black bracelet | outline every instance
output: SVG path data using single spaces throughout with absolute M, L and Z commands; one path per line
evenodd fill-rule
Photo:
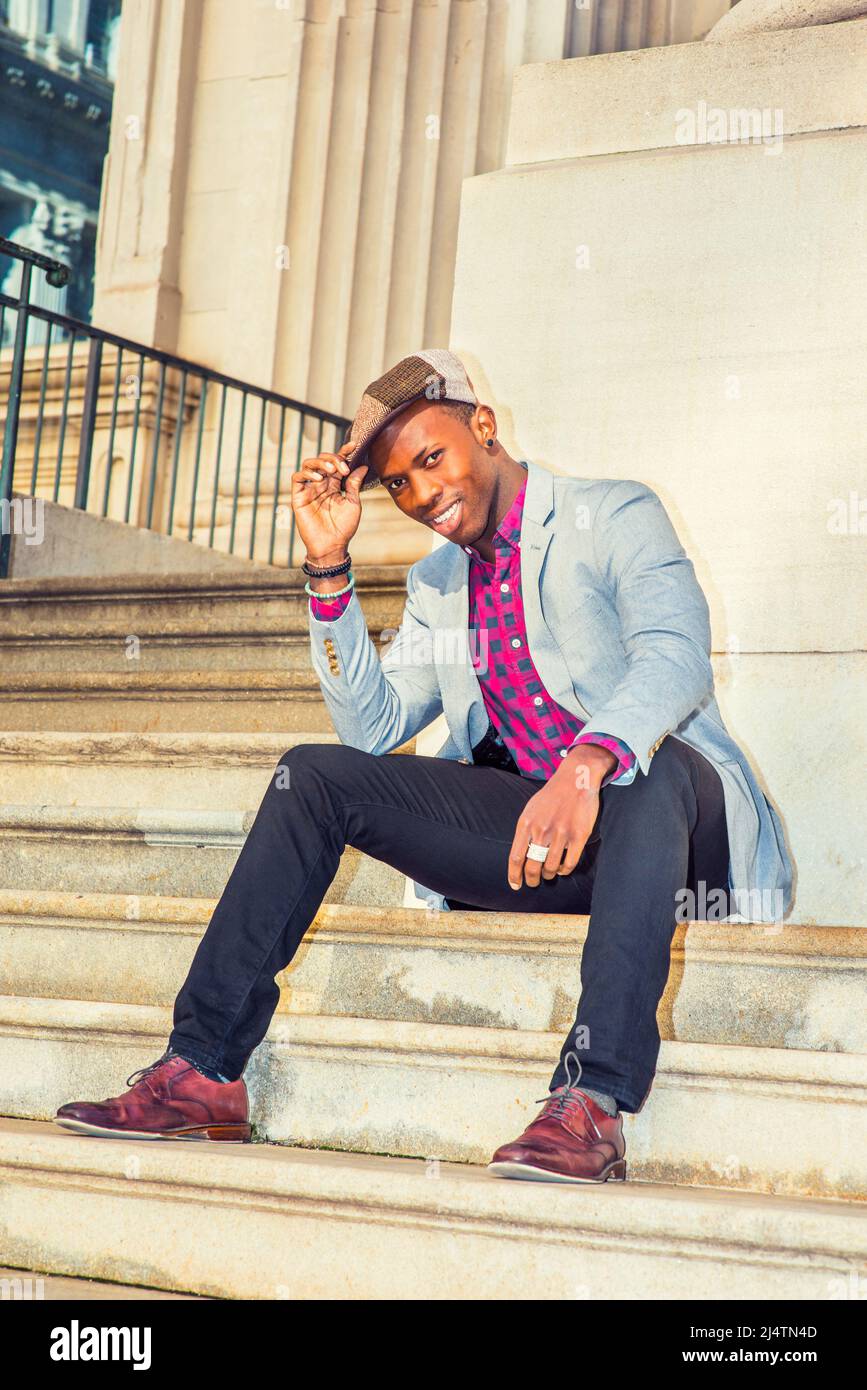
M 306 560 L 302 563 L 301 567 L 302 571 L 310 577 L 323 578 L 337 577 L 347 573 L 351 567 L 351 557 L 347 555 L 347 558 L 337 566 L 323 568 L 310 566 Z

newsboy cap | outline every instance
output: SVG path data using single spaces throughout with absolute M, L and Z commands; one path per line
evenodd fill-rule
M 425 349 L 404 358 L 366 388 L 343 444 L 356 446 L 347 461 L 352 469 L 369 462 L 367 455 L 368 447 L 381 430 L 404 409 L 415 401 L 427 397 L 430 401 L 451 400 L 477 405 L 478 401 L 463 363 L 454 353 L 444 349 Z M 369 466 L 361 490 L 377 486 L 380 481 Z

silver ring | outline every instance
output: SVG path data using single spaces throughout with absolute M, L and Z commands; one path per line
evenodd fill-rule
M 531 842 L 526 853 L 526 858 L 537 862 L 545 862 L 548 856 L 550 847 L 536 844 Z

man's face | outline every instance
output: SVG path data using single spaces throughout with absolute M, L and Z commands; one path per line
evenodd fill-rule
M 485 435 L 493 436 L 497 424 L 489 407 L 479 406 L 468 424 L 439 403 L 423 399 L 409 406 L 376 437 L 368 452 L 368 463 L 402 512 L 458 544 L 471 544 L 484 534 L 489 522 L 498 470 L 483 443 Z

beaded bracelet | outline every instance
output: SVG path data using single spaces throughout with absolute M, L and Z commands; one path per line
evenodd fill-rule
M 347 555 L 346 559 L 336 566 L 323 568 L 312 566 L 305 560 L 301 566 L 302 571 L 310 577 L 323 578 L 337 577 L 346 573 L 351 569 L 351 557 Z
M 324 593 L 318 592 L 311 589 L 309 581 L 305 584 L 305 591 L 311 598 L 315 598 L 322 602 L 329 602 L 352 590 L 354 586 L 354 578 L 351 571 L 349 573 L 349 581 L 346 586 L 338 590 Z

